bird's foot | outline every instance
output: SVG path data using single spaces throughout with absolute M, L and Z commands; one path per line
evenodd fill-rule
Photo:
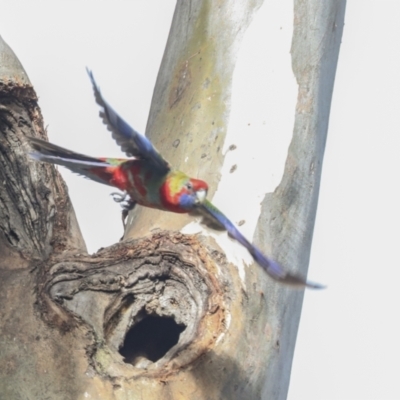
M 129 198 L 130 199 L 125 200 L 121 205 L 122 209 L 122 220 L 124 231 L 125 233 L 126 224 L 126 220 L 128 215 L 131 210 L 133 210 L 136 204 L 136 201 L 133 200 Z M 124 236 L 125 235 L 123 235 L 120 240 L 120 241 L 123 240 Z
M 116 192 L 114 192 L 110 194 L 113 198 L 114 201 L 121 204 L 122 212 L 122 220 L 124 232 L 125 232 L 126 224 L 126 219 L 130 211 L 135 207 L 136 203 L 136 201 L 132 200 L 128 194 L 127 192 L 120 193 Z M 119 241 L 123 240 L 124 236 L 125 235 L 123 235 Z
M 126 199 L 128 195 L 126 192 L 120 193 L 114 192 L 110 194 L 115 202 L 120 203 L 126 200 Z
M 130 211 L 133 210 L 136 204 L 137 203 L 133 200 L 129 199 L 122 204 L 122 219 L 124 227 L 125 230 L 126 225 L 125 221 Z

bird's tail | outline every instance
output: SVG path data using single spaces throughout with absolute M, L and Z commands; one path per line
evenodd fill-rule
M 38 161 L 46 162 L 63 166 L 75 173 L 85 176 L 97 182 L 109 185 L 114 186 L 111 182 L 116 168 L 123 162 L 127 160 L 121 159 L 96 158 L 80 154 L 42 140 L 40 139 L 30 137 L 29 141 L 33 151 L 29 153 L 30 157 Z

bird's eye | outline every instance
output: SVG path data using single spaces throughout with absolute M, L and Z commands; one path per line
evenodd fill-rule
M 193 187 L 192 183 L 188 182 L 186 185 L 186 186 L 188 190 L 192 190 L 193 188 Z

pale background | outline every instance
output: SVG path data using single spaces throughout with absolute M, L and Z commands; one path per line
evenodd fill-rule
M 328 284 L 328 289 L 321 292 L 306 292 L 292 373 L 289 400 L 383 400 L 400 399 L 400 386 L 397 381 L 400 372 L 399 271 L 400 264 L 398 256 L 400 216 L 399 212 L 400 196 L 398 172 L 400 168 L 400 2 L 396 0 L 354 0 L 348 2 L 332 107 L 309 274 L 314 279 Z M 140 131 L 144 132 L 155 80 L 165 45 L 175 4 L 175 0 L 112 1 L 41 1 L 29 2 L 3 0 L 0 5 L 0 33 L 17 54 L 36 89 L 51 142 L 94 156 L 122 156 L 97 117 L 97 110 L 84 66 L 92 67 L 108 101 Z M 110 189 L 60 170 L 66 180 L 89 251 L 93 252 L 118 240 L 122 233 L 119 209 L 109 195 Z

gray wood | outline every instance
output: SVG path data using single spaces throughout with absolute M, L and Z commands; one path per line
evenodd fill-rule
M 0 313 L 0 391 L 6 399 L 78 399 L 85 393 L 97 399 L 286 399 L 291 365 L 304 292 L 276 285 L 256 266 L 247 268 L 244 282 L 214 240 L 201 236 L 182 235 L 179 231 L 188 221 L 187 217 L 138 208 L 132 216 L 124 240 L 91 256 L 87 254 L 64 183 L 52 166 L 32 162 L 28 158 L 26 136 L 46 137 L 35 93 L 24 70 L 8 46 L 0 39 L 0 299 L 2 306 Z M 224 161 L 222 150 L 227 127 L 232 76 L 241 39 L 262 1 L 181 1 L 177 5 L 170 34 L 155 90 L 147 131 L 159 150 L 174 166 L 209 181 L 211 199 L 218 185 L 220 169 Z M 294 130 L 282 181 L 275 192 L 266 195 L 254 239 L 255 243 L 292 269 L 307 272 L 334 78 L 343 26 L 345 1 L 322 1 L 296 1 L 292 51 L 293 69 L 300 87 Z M 162 335 L 153 339 L 152 348 L 144 347 L 123 357 L 118 350 L 133 327 L 137 327 L 150 316 L 175 322 L 176 326 L 185 327 L 177 344 L 156 360 L 151 360 L 153 350 L 169 333 L 169 328 L 160 328 Z M 204 101 L 213 92 L 213 101 Z

